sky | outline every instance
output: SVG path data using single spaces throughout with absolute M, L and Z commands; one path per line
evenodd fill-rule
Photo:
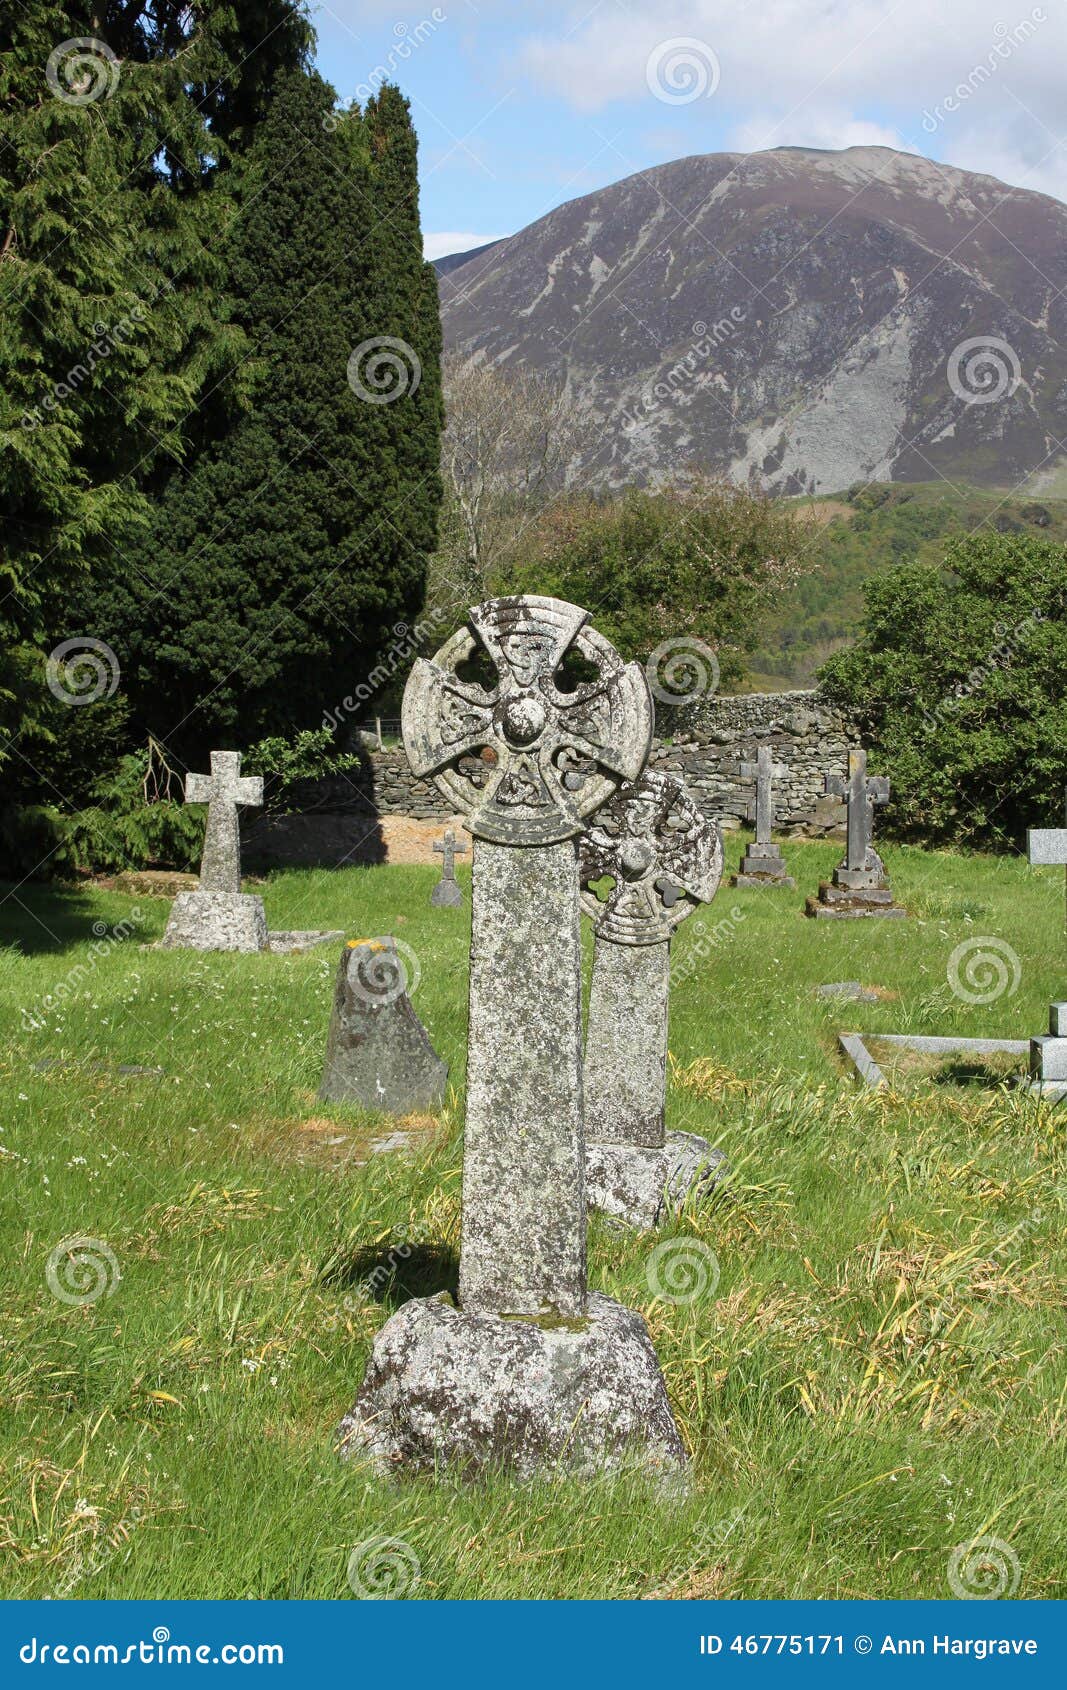
M 578 0 L 574 5 L 548 0 L 443 0 L 438 6 L 393 0 L 311 0 L 320 69 L 346 100 L 361 100 L 386 76 L 409 96 L 420 145 L 421 208 L 427 255 L 433 258 L 515 232 L 566 201 L 658 164 L 694 153 L 759 150 L 786 145 L 838 148 L 857 145 L 893 146 L 1067 200 L 1067 0 L 838 0 Z

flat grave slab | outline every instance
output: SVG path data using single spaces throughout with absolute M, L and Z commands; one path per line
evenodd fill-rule
M 1003 1053 L 1025 1057 L 1029 1054 L 1029 1041 L 928 1035 L 892 1034 L 851 1034 L 839 1034 L 839 1045 L 854 1066 L 864 1084 L 873 1089 L 887 1088 L 890 1083 L 867 1046 L 868 1040 L 930 1054 L 987 1056 Z

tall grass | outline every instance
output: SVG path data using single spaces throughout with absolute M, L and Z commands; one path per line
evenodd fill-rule
M 279 875 L 263 889 L 273 927 L 344 926 L 350 937 L 393 931 L 413 948 L 422 974 L 414 1002 L 451 1067 L 452 1092 L 441 1115 L 411 1122 L 409 1153 L 375 1154 L 372 1144 L 397 1123 L 316 1100 L 336 955 L 211 957 L 141 948 L 161 933 L 167 906 L 142 899 L 136 933 L 112 944 L 107 936 L 137 902 L 106 893 L 21 888 L 4 898 L 2 1210 L 5 1267 L 0 1308 L 0 1586 L 4 1595 L 350 1597 L 349 1556 L 375 1537 L 402 1538 L 421 1569 L 412 1597 L 947 1596 L 950 1553 L 982 1535 L 1001 1538 L 1019 1560 L 1021 1597 L 1061 1596 L 1064 1471 L 1064 1113 L 1001 1086 L 918 1081 L 901 1092 L 864 1093 L 837 1057 L 838 1029 L 1025 1035 L 1043 1029 L 1049 998 L 1064 993 L 1061 881 L 1015 861 L 890 852 L 889 863 L 910 922 L 836 925 L 804 921 L 800 904 L 837 855 L 829 846 L 786 846 L 799 893 L 730 891 L 678 932 L 672 1005 L 669 1121 L 720 1144 L 734 1169 L 729 1185 L 653 1239 L 591 1223 L 592 1284 L 645 1311 L 694 1468 L 691 1493 L 664 1499 L 631 1475 L 591 1482 L 383 1483 L 335 1461 L 331 1432 L 356 1391 L 373 1334 L 403 1298 L 447 1282 L 458 1238 L 468 914 L 428 906 L 435 870 L 397 867 Z M 991 936 L 1016 952 L 1020 978 L 989 1003 L 965 1002 L 947 983 L 948 960 L 959 945 Z M 45 1279 L 50 1252 L 78 1234 L 108 1245 L 107 1289 L 91 1303 L 62 1302 Z M 717 1267 L 696 1301 L 670 1303 L 650 1285 L 650 1250 L 671 1237 Z M 818 984 L 853 979 L 880 988 L 877 1003 L 820 999 Z M 364 1264 L 381 1257 L 392 1267 L 372 1294 Z M 404 1257 L 389 1248 L 415 1236 L 428 1246 Z

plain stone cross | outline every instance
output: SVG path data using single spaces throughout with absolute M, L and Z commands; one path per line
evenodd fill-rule
M 758 749 L 756 762 L 740 761 L 738 773 L 743 777 L 756 779 L 755 820 L 755 843 L 762 846 L 769 845 L 771 841 L 773 822 L 773 780 L 785 775 L 788 771 L 786 765 L 774 763 L 771 747 L 762 744 Z
M 455 856 L 467 854 L 467 847 L 457 842 L 454 831 L 449 829 L 442 840 L 433 842 L 433 850 L 443 857 L 441 878 L 433 888 L 430 901 L 433 906 L 459 907 L 463 902 L 462 892 L 455 877 Z
M 887 803 L 891 787 L 887 776 L 868 777 L 866 771 L 866 751 L 862 749 L 849 750 L 847 778 L 829 773 L 825 775 L 825 793 L 847 799 L 847 834 L 846 867 L 851 871 L 865 868 L 873 834 L 873 805 Z
M 450 829 L 445 834 L 442 840 L 434 842 L 433 850 L 443 856 L 442 871 L 443 878 L 450 880 L 455 879 L 454 864 L 455 855 L 467 854 L 467 848 L 456 841 L 454 831 Z
M 238 805 L 261 806 L 263 802 L 263 777 L 240 777 L 241 753 L 227 751 L 211 751 L 211 776 L 191 773 L 186 777 L 185 803 L 208 803 L 208 814 L 199 883 L 200 890 L 239 893 L 241 889 L 240 843 Z

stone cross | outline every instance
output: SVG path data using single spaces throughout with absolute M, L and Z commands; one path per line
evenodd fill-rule
M 457 842 L 454 830 L 448 829 L 442 840 L 433 842 L 433 850 L 443 857 L 441 877 L 432 890 L 430 902 L 435 906 L 455 907 L 462 904 L 462 892 L 455 877 L 455 856 L 467 854 L 467 847 Z
M 411 1298 L 376 1334 L 357 1398 L 337 1429 L 341 1454 L 358 1453 L 384 1473 L 403 1467 L 438 1474 L 451 1468 L 467 1475 L 506 1464 L 524 1475 L 565 1465 L 583 1471 L 641 1459 L 660 1478 L 685 1466 L 686 1456 L 642 1314 L 588 1288 L 587 1277 L 577 837 L 586 818 L 645 767 L 654 718 L 646 674 L 587 626 L 589 613 L 557 599 L 529 595 L 492 600 L 469 611 L 467 625 L 409 674 L 402 709 L 403 743 L 415 775 L 432 778 L 473 833 L 472 927 L 459 1297 Z
M 402 722 L 405 748 L 415 775 L 432 777 L 474 834 L 469 1032 L 463 1178 L 459 1305 L 464 1314 L 576 1318 L 586 1314 L 587 1293 L 577 836 L 589 815 L 644 768 L 654 719 L 642 665 L 624 664 L 612 646 L 588 626 L 588 612 L 550 597 L 529 596 L 492 600 L 470 611 L 469 620 L 430 660 L 418 659 L 405 689 Z M 496 678 L 485 687 L 457 673 L 479 651 L 492 662 Z M 557 674 L 572 649 L 597 673 L 573 687 Z
M 787 765 L 775 763 L 771 746 L 761 745 L 758 749 L 756 762 L 740 761 L 738 771 L 742 777 L 756 779 L 755 814 L 755 845 L 760 846 L 770 846 L 774 816 L 773 795 L 773 781 L 788 774 Z
M 825 776 L 825 791 L 829 795 L 845 798 L 847 802 L 847 843 L 845 867 L 851 872 L 862 871 L 872 866 L 868 854 L 872 849 L 874 805 L 887 803 L 891 785 L 886 777 L 868 777 L 866 771 L 866 750 L 852 748 L 848 754 L 848 773 L 846 778 L 828 772 Z
M 724 864 L 718 827 L 703 816 L 678 778 L 648 769 L 598 813 L 579 845 L 583 911 L 593 920 L 595 938 L 586 1045 L 585 1093 L 589 1203 L 636 1226 L 651 1226 L 657 1218 L 671 1171 L 666 1157 L 665 1104 L 671 937 L 678 924 L 716 893 Z M 594 888 L 607 877 L 613 883 L 602 900 Z M 704 1141 L 693 1141 L 703 1148 L 705 1165 L 712 1153 Z
M 240 843 L 238 805 L 261 806 L 263 802 L 263 777 L 240 777 L 241 753 L 226 751 L 211 751 L 211 775 L 189 773 L 185 786 L 185 803 L 208 803 L 208 814 L 199 883 L 200 891 L 241 893 Z

